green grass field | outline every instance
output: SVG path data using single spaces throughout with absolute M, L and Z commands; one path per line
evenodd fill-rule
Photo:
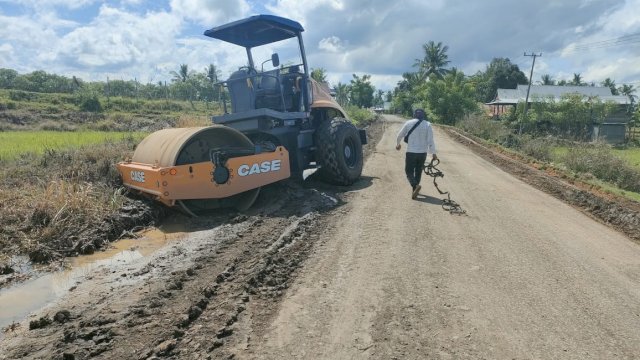
M 625 160 L 630 164 L 636 167 L 640 168 L 640 148 L 628 148 L 630 149 L 618 150 L 614 150 L 614 154 L 619 157 Z
M 143 138 L 146 134 L 142 132 L 110 132 L 88 131 L 69 132 L 47 131 L 17 131 L 15 132 L 0 132 L 0 160 L 11 160 L 16 158 L 23 154 L 28 153 L 42 154 L 47 150 L 53 149 L 53 150 L 69 148 L 112 141 L 120 141 L 132 137 L 139 140 Z

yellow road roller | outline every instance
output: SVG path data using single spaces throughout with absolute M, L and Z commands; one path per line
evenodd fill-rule
M 163 129 L 147 136 L 137 147 L 132 158 L 117 165 L 125 186 L 155 199 L 169 206 L 178 206 L 186 212 L 194 215 L 210 209 L 225 208 L 247 209 L 253 204 L 262 186 L 292 177 L 302 179 L 303 170 L 316 169 L 320 180 L 339 185 L 351 185 L 361 176 L 363 161 L 362 146 L 367 142 L 366 131 L 357 128 L 348 120 L 346 112 L 333 98 L 328 87 L 313 80 L 310 75 L 301 34 L 304 29 L 298 22 L 273 15 L 258 15 L 206 30 L 204 35 L 244 47 L 247 55 L 246 64 L 231 74 L 227 80 L 215 84 L 220 90 L 223 114 L 212 117 L 212 125 L 205 127 Z M 283 46 L 282 53 L 288 57 L 282 66 L 278 52 L 274 52 L 265 60 L 254 61 L 254 50 L 261 47 L 255 54 L 271 53 L 275 46 Z

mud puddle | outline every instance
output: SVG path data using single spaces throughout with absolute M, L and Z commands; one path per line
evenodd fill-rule
M 73 291 L 78 284 L 91 277 L 94 272 L 99 269 L 112 272 L 150 255 L 159 249 L 174 241 L 178 241 L 184 237 L 185 233 L 184 225 L 177 223 L 164 224 L 160 229 L 155 228 L 142 231 L 137 234 L 139 238 L 131 239 L 124 239 L 113 243 L 109 249 L 89 255 L 85 255 L 69 259 L 62 270 L 55 272 L 41 272 L 37 269 L 27 264 L 23 265 L 22 271 L 34 273 L 32 279 L 16 285 L 0 290 L 0 329 L 3 329 L 15 322 L 20 322 L 31 313 L 54 303 L 69 291 Z

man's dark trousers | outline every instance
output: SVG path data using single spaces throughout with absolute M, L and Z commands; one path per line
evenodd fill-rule
M 420 183 L 421 177 L 423 171 L 423 167 L 427 157 L 427 153 L 417 153 L 407 152 L 405 162 L 405 170 L 407 178 L 409 182 L 413 189 Z

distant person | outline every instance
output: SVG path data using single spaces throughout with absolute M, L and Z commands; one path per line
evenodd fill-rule
M 428 153 L 432 154 L 433 160 L 437 159 L 432 127 L 429 121 L 427 121 L 424 109 L 416 109 L 414 112 L 414 118 L 405 122 L 397 136 L 397 141 L 396 150 L 401 150 L 401 140 L 407 142 L 407 148 L 405 162 L 405 170 L 407 178 L 412 188 L 412 199 L 416 198 L 421 188 L 420 182 L 423 169 Z

